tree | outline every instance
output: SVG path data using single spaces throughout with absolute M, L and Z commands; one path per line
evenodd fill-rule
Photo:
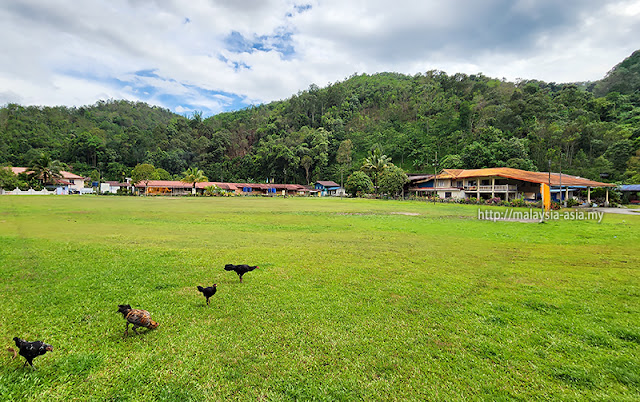
M 380 173 L 379 182 L 380 186 L 379 191 L 384 194 L 384 193 L 395 196 L 402 191 L 404 186 L 409 180 L 404 170 L 390 163 L 384 171 Z
M 145 195 L 148 191 L 148 184 L 150 180 L 156 179 L 156 170 L 154 166 L 150 164 L 137 164 L 132 171 L 131 176 L 133 183 L 136 184 L 140 182 L 145 182 Z
M 343 177 L 344 167 L 352 163 L 352 153 L 353 145 L 352 140 L 348 139 L 341 142 L 339 148 L 337 152 L 336 159 L 339 164 L 340 162 L 341 183 L 341 187 L 344 187 L 343 182 Z
M 379 146 L 374 146 L 371 150 L 368 157 L 364 161 L 361 170 L 368 174 L 373 180 L 374 187 L 374 191 L 379 194 L 378 187 L 378 182 L 380 173 L 384 170 L 391 161 L 389 157 L 383 154 Z
M 90 172 L 89 177 L 90 177 L 92 181 L 98 182 L 102 180 L 102 178 L 99 171 L 96 169 L 94 169 Z
M 62 171 L 62 166 L 61 162 L 57 160 L 52 160 L 47 154 L 42 154 L 33 160 L 30 167 L 33 173 L 31 175 L 41 181 L 43 185 L 53 184 L 55 180 L 62 178 L 61 169 Z
M 155 179 L 158 180 L 171 180 L 172 178 L 171 174 L 167 171 L 164 169 L 160 168 L 156 168 L 155 171 Z
M 94 128 L 91 132 L 85 131 L 77 135 L 70 144 L 70 152 L 77 161 L 83 161 L 90 165 L 95 167 L 104 151 L 104 142 L 100 137 L 102 134 L 100 129 Z
M 296 171 L 299 167 L 300 158 L 297 147 L 292 138 L 281 136 L 270 135 L 261 141 L 257 148 L 254 160 L 255 164 L 261 168 L 260 173 L 277 180 L 281 180 L 286 183 L 288 172 Z
M 625 173 L 628 183 L 635 184 L 640 183 L 640 149 L 638 149 L 635 154 L 636 155 L 629 158 L 627 165 L 627 169 Z
M 187 183 L 192 183 L 192 194 L 196 195 L 196 183 L 201 182 L 205 182 L 209 179 L 204 175 L 203 171 L 196 167 L 192 167 L 194 168 L 189 168 L 183 172 L 183 177 L 180 181 Z
M 107 165 L 104 173 L 104 177 L 108 180 L 116 180 L 121 182 L 125 182 L 125 177 L 129 174 L 131 169 L 119 162 L 112 162 Z
M 537 169 L 536 168 L 531 160 L 527 159 L 517 158 L 511 158 L 506 161 L 505 167 L 518 169 L 530 171 L 534 171 Z
M 17 175 L 13 173 L 10 167 L 0 166 L 0 188 L 7 190 L 12 190 L 19 186 L 19 180 Z
M 591 166 L 591 174 L 589 174 L 589 177 L 595 180 L 599 180 L 601 176 L 611 175 L 613 169 L 613 165 L 608 159 L 603 156 L 600 156 L 594 160 Z
M 457 154 L 449 154 L 451 155 L 446 155 L 440 162 L 440 167 L 444 169 L 461 169 L 465 167 L 463 159 Z
M 345 190 L 353 196 L 371 193 L 374 191 L 374 187 L 370 177 L 366 173 L 362 171 L 356 171 L 347 178 L 346 186 Z
M 462 159 L 463 159 L 465 168 L 472 169 L 495 167 L 496 162 L 493 154 L 487 147 L 479 142 L 476 141 L 465 147 L 462 153 Z
M 307 185 L 309 184 L 309 170 L 313 162 L 313 160 L 309 155 L 305 155 L 301 158 L 300 163 L 305 170 L 305 173 Z
M 634 150 L 633 147 L 633 141 L 626 139 L 625 140 L 621 140 L 614 143 L 610 146 L 608 148 L 604 155 L 612 164 L 614 169 L 618 172 L 624 172 L 627 162 L 632 155 Z

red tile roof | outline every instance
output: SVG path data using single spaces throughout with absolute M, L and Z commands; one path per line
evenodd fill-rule
M 60 172 L 62 176 L 63 179 L 71 180 L 74 179 L 83 179 L 83 177 L 72 173 L 67 171 L 63 171 L 61 170 Z M 31 169 L 30 168 L 22 167 L 11 167 L 12 172 L 17 175 L 17 174 L 24 173 L 32 173 Z
M 180 181 L 153 180 L 149 180 L 148 183 L 145 181 L 141 181 L 136 184 L 135 187 L 140 188 L 150 187 L 163 188 L 184 188 L 189 189 L 193 187 L 191 183 L 187 183 Z
M 310 191 L 307 187 L 297 184 L 256 183 L 237 183 L 215 182 L 200 182 L 195 184 L 197 189 L 204 189 L 207 187 L 214 185 L 224 190 L 233 191 L 247 187 L 257 190 L 263 191 L 269 189 L 275 188 L 277 190 L 298 191 Z M 149 180 L 149 187 L 178 188 L 192 188 L 192 184 L 178 181 Z M 144 181 L 136 184 L 136 187 L 143 188 L 146 186 Z
M 233 191 L 237 190 L 237 186 L 232 183 L 216 182 L 199 182 L 201 183 L 196 183 L 196 188 L 201 189 L 214 185 L 224 190 Z

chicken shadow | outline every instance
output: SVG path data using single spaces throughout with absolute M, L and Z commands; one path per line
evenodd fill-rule
M 125 340 L 130 339 L 144 338 L 152 332 L 157 331 L 156 329 L 152 330 L 138 328 L 138 333 L 133 333 L 130 329 L 128 335 L 125 335 L 124 331 L 116 332 L 113 333 L 108 336 L 109 339 L 116 342 Z

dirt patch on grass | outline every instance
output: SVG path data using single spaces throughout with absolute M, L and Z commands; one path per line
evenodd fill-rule
M 399 215 L 412 216 L 420 216 L 420 213 L 408 212 L 391 212 L 391 214 Z

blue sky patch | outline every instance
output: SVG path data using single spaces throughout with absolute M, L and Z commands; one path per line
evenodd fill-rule
M 165 107 L 176 113 L 190 117 L 195 111 L 202 112 L 203 117 L 209 117 L 218 113 L 239 110 L 251 105 L 245 96 L 229 92 L 209 90 L 193 85 L 181 83 L 173 79 L 168 79 L 157 74 L 157 69 L 146 69 L 133 72 L 127 78 L 103 77 L 93 74 L 75 70 L 65 70 L 63 74 L 76 78 L 81 78 L 87 81 L 105 84 L 115 90 L 129 92 L 141 101 L 154 105 L 155 104 Z M 156 81 L 166 82 L 184 88 L 184 93 L 172 94 L 160 86 L 151 85 L 145 78 L 152 78 Z M 240 68 L 249 68 L 245 63 L 226 61 L 232 65 L 236 65 Z
M 310 4 L 305 4 L 303 5 L 294 5 L 295 10 L 299 13 L 302 13 L 311 9 L 312 9 L 312 5 Z
M 295 52 L 293 45 L 292 32 L 286 32 L 283 28 L 282 32 L 271 35 L 254 36 L 253 38 L 248 38 L 236 31 L 232 31 L 224 40 L 225 45 L 227 50 L 236 53 L 252 53 L 255 51 L 262 51 L 266 52 L 273 51 L 280 53 L 283 59 L 289 59 Z
M 157 69 L 148 69 L 144 70 L 135 71 L 134 74 L 134 75 L 142 77 L 149 77 L 160 78 L 156 73 Z

